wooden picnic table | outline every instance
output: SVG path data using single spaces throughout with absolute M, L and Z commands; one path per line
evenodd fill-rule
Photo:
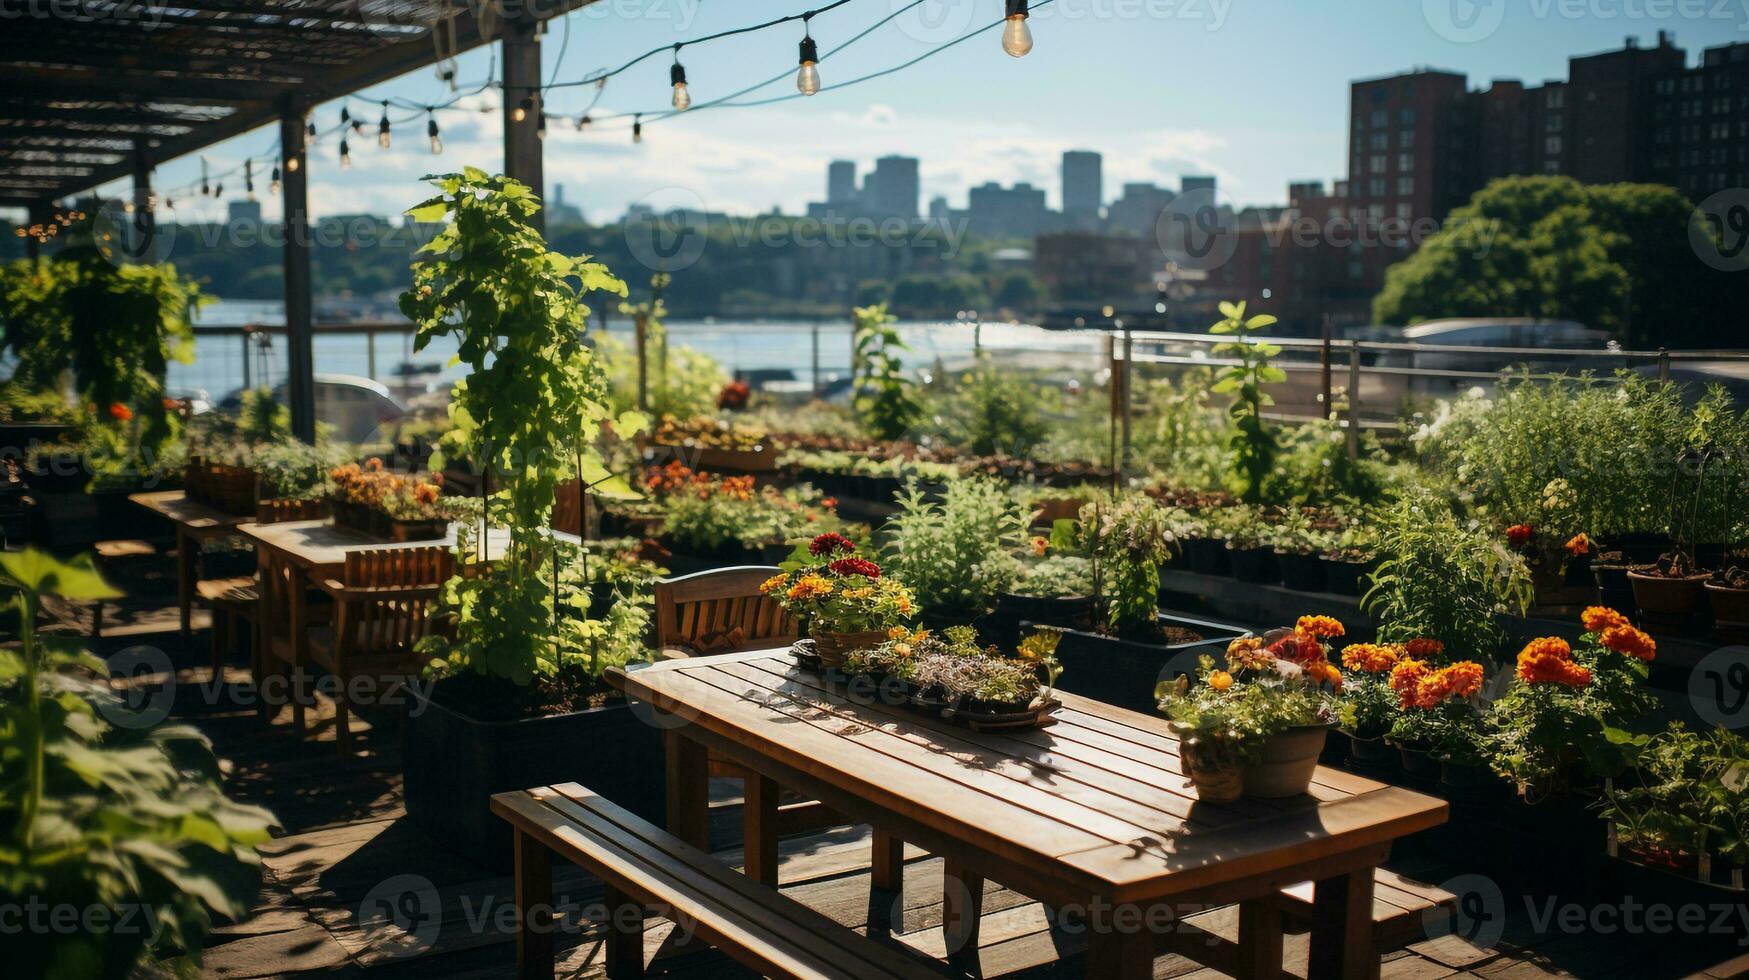
M 192 599 L 198 577 L 199 542 L 236 535 L 239 526 L 255 521 L 254 514 L 233 514 L 188 498 L 184 490 L 132 493 L 127 499 L 169 520 L 175 528 L 178 572 L 178 599 L 181 633 L 185 639 L 191 631 Z
M 1149 978 L 1163 936 L 1142 926 L 1170 908 L 1240 903 L 1242 974 L 1277 977 L 1281 961 L 1280 918 L 1266 903 L 1284 885 L 1316 881 L 1310 977 L 1375 977 L 1381 965 L 1372 940 L 1373 875 L 1395 839 L 1445 822 L 1444 801 L 1321 766 L 1307 795 L 1283 800 L 1244 800 L 1224 805 L 1199 802 L 1181 768 L 1178 739 L 1161 719 L 1067 694 L 1049 727 L 977 732 L 876 698 L 858 697 L 797 666 L 783 649 L 659 662 L 614 676 L 628 696 L 647 702 L 666 733 L 669 829 L 684 840 L 706 846 L 709 759 L 723 758 L 875 827 L 875 883 L 890 873 L 895 842 L 910 842 L 943 858 L 948 872 L 947 948 L 976 951 L 977 911 L 984 878 L 1002 883 L 1055 909 L 1086 913 L 1090 978 Z M 750 799 L 776 795 L 750 786 Z M 772 819 L 754 806 L 747 819 Z

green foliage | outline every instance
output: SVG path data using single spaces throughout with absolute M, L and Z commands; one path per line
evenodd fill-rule
M 1460 523 L 1446 504 L 1427 492 L 1410 493 L 1383 517 L 1378 548 L 1380 563 L 1361 605 L 1379 626 L 1380 642 L 1404 642 L 1418 638 L 1437 639 L 1455 657 L 1497 662 L 1507 635 L 1496 613 L 1525 614 L 1533 597 L 1528 571 L 1521 557 L 1509 552 L 1488 533 Z
M 1584 185 L 1568 177 L 1536 176 L 1496 180 L 1450 214 L 1445 226 L 1410 257 L 1387 270 L 1385 285 L 1374 301 L 1374 322 L 1401 323 L 1455 316 L 1503 316 L 1571 319 L 1620 334 L 1633 347 L 1712 345 L 1717 325 L 1742 308 L 1747 293 L 1741 276 L 1714 270 L 1697 260 L 1689 239 L 1693 206 L 1672 188 L 1645 184 Z
M 278 401 L 271 388 L 263 386 L 243 392 L 237 425 L 238 435 L 250 443 L 284 441 L 293 438 L 289 409 Z
M 1339 694 L 1342 704 L 1342 729 L 1353 736 L 1364 739 L 1380 738 L 1390 732 L 1399 714 L 1400 697 L 1389 686 L 1389 672 L 1371 673 L 1356 671 L 1345 671 L 1343 684 Z
M 1090 596 L 1094 591 L 1092 562 L 1087 558 L 1076 555 L 1054 555 L 1026 565 L 1020 579 L 1013 588 L 1015 594 L 1044 598 L 1060 598 Z
M 1019 573 L 1019 563 L 1012 553 L 1019 543 L 1025 528 L 1025 516 L 1000 485 L 984 478 L 948 481 L 939 501 L 929 499 L 916 483 L 909 484 L 898 497 L 899 512 L 889 519 L 883 565 L 887 571 L 911 588 L 925 611 L 936 615 L 952 616 L 985 612 L 998 593 L 1010 589 Z
M 0 422 L 13 423 L 54 423 L 65 424 L 74 422 L 79 415 L 60 393 L 51 389 L 32 389 L 25 381 L 15 378 L 0 386 Z
M 1698 855 L 1713 850 L 1738 869 L 1749 863 L 1749 740 L 1719 727 L 1705 733 L 1689 731 L 1682 722 L 1674 722 L 1662 732 L 1639 736 L 1613 728 L 1605 733 L 1610 741 L 1625 748 L 1629 767 L 1604 794 L 1601 804 L 1603 816 L 1614 823 L 1619 844 L 1648 856 Z
M 449 221 L 413 266 L 414 286 L 400 297 L 402 312 L 418 325 L 416 349 L 423 350 L 436 335 L 454 335 L 470 375 L 456 384 L 450 414 L 470 458 L 495 477 L 498 489 L 487 501 L 482 521 L 509 531 L 508 548 L 484 575 L 452 579 L 445 587 L 444 604 L 456 619 L 454 642 L 436 640 L 429 646 L 445 654 L 450 666 L 526 684 L 557 669 L 566 639 L 554 629 L 553 546 L 547 533 L 558 482 L 573 477 L 591 485 L 609 476 L 594 439 L 604 423 L 627 437 L 645 421 L 630 414 L 610 420 L 605 377 L 582 337 L 589 313 L 579 293 L 601 290 L 625 296 L 625 286 L 602 265 L 553 253 L 529 221 L 540 205 L 526 185 L 471 168 L 431 179 L 441 193 L 407 212 L 415 221 Z M 572 619 L 569 632 L 590 630 Z M 597 675 L 605 665 L 594 660 L 589 667 Z
M 64 563 L 35 550 L 0 554 L 0 589 L 8 591 L 21 628 L 19 645 L 0 650 L 0 904 L 28 916 L 32 907 L 56 918 L 7 930 L 6 965 L 12 975 L 75 978 L 129 976 L 158 954 L 187 953 L 172 965 L 184 976 L 198 972 L 202 942 L 216 914 L 235 918 L 248 910 L 260 883 L 254 846 L 267 839 L 272 817 L 264 811 L 231 803 L 221 794 L 219 765 L 204 737 L 186 726 L 147 727 L 120 723 L 130 709 L 109 690 L 104 662 L 62 640 L 40 636 L 33 625 L 45 594 L 79 602 L 116 597 L 86 556 Z M 80 917 L 72 929 L 48 927 L 70 909 Z
M 1224 318 L 1209 328 L 1211 334 L 1235 336 L 1235 340 L 1214 345 L 1211 352 L 1215 357 L 1232 357 L 1237 363 L 1223 370 L 1211 391 L 1234 397 L 1229 412 L 1235 428 L 1228 443 L 1232 456 L 1231 470 L 1237 491 L 1245 500 L 1256 501 L 1263 498 L 1266 478 L 1271 474 L 1278 449 L 1275 435 L 1263 417 L 1263 410 L 1274 403 L 1273 397 L 1263 390 L 1266 384 L 1284 381 L 1287 373 L 1268 362 L 1282 351 L 1280 347 L 1250 336 L 1276 322 L 1275 316 L 1263 315 L 1245 318 L 1245 303 L 1221 302 L 1220 309 Z
M 1195 741 L 1205 760 L 1213 749 L 1236 765 L 1254 760 L 1271 737 L 1297 727 L 1334 723 L 1340 708 L 1333 696 L 1298 672 L 1290 674 L 1271 672 L 1221 688 L 1209 682 L 1217 673 L 1212 656 L 1200 657 L 1199 683 L 1192 685 L 1187 675 L 1162 684 L 1160 709 L 1172 720 L 1173 728 L 1190 741 Z
M 920 417 L 922 409 L 903 373 L 901 354 L 911 351 L 893 325 L 896 321 L 884 304 L 855 308 L 853 315 L 854 323 L 855 408 L 867 430 L 876 438 L 889 441 L 898 439 L 914 426 Z
M 1169 558 L 1176 541 L 1172 513 L 1144 494 L 1126 494 L 1112 503 L 1094 503 L 1084 506 L 1080 515 L 1084 547 L 1095 561 L 1095 585 L 1104 606 L 1107 630 L 1117 635 L 1144 639 L 1158 636 L 1159 566 Z
M 665 382 L 646 391 L 651 414 L 657 416 L 673 415 L 682 419 L 715 412 L 715 397 L 729 377 L 722 366 L 712 357 L 683 344 L 664 343 L 667 365 L 663 374 Z M 618 336 L 597 331 L 590 336 L 596 359 L 606 373 L 608 384 L 608 404 L 615 414 L 638 410 L 637 358 L 634 348 Z
M 93 245 L 77 245 L 45 261 L 22 260 L 8 265 L 0 276 L 0 347 L 19 359 L 13 379 L 35 388 L 57 388 L 63 373 L 71 371 L 79 400 L 106 413 L 115 405 L 125 406 L 137 421 L 130 441 L 156 452 L 173 433 L 163 402 L 165 376 L 169 361 L 192 362 L 193 352 L 192 310 L 204 300 L 197 285 L 168 264 L 116 266 Z
M 944 440 L 977 456 L 1002 455 L 1028 457 L 1051 436 L 1051 423 L 1041 408 L 1041 388 L 1037 380 L 1017 371 L 1001 369 L 987 353 L 982 353 L 973 369 L 957 379 L 957 383 L 947 388 L 936 409 L 933 427 Z

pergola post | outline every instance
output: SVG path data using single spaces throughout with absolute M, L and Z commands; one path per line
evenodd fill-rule
M 540 23 L 532 14 L 526 12 L 507 17 L 502 22 L 504 174 L 525 184 L 544 201 L 543 143 L 540 137 L 540 123 L 544 109 L 542 96 Z M 530 219 L 536 230 L 545 233 L 544 207 Z M 519 110 L 524 118 L 517 119 Z
M 151 165 L 141 141 L 136 141 L 134 146 L 132 184 L 133 229 L 130 241 L 130 249 L 137 260 L 147 263 L 156 262 L 155 225 L 151 186 Z
M 280 138 L 283 155 L 282 178 L 284 299 L 288 364 L 287 399 L 294 436 L 312 444 L 315 438 L 315 404 L 313 382 L 313 310 L 309 221 L 307 198 L 307 165 L 305 142 L 305 103 L 300 99 L 287 99 L 280 120 Z

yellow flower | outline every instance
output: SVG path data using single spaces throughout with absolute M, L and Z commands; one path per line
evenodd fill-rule
M 901 615 L 909 616 L 912 612 L 913 608 L 911 600 L 909 596 L 902 594 L 897 599 L 896 607 Z
M 833 586 L 828 580 L 816 574 L 809 574 L 804 576 L 791 587 L 786 595 L 790 601 L 805 601 L 809 599 L 823 597 L 832 594 Z
M 788 585 L 788 574 L 780 573 L 768 579 L 759 586 L 760 592 L 768 595 L 783 589 Z
M 1217 691 L 1224 691 L 1230 689 L 1235 680 L 1230 673 L 1222 670 L 1216 670 L 1210 674 L 1208 682 L 1211 688 Z

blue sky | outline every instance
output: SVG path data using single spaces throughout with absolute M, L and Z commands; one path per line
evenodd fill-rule
M 876 156 L 896 152 L 920 157 L 925 201 L 937 193 L 962 207 L 968 185 L 1029 179 L 1059 205 L 1058 155 L 1067 148 L 1103 151 L 1108 200 L 1126 180 L 1175 185 L 1184 173 L 1215 173 L 1228 197 L 1240 204 L 1280 202 L 1288 180 L 1331 179 L 1345 170 L 1348 81 L 1430 65 L 1468 74 L 1473 88 L 1493 78 L 1564 78 L 1567 56 L 1616 48 L 1631 34 L 1650 45 L 1662 28 L 1695 60 L 1703 48 L 1749 39 L 1749 0 L 1095 0 L 1057 0 L 1033 12 L 1034 51 L 1023 59 L 1006 56 L 993 29 L 896 75 L 769 106 L 696 111 L 645 126 L 645 142 L 634 147 L 624 120 L 579 133 L 555 117 L 547 144 L 547 174 L 593 222 L 613 220 L 634 200 L 745 212 L 777 206 L 790 213 L 823 196 L 826 163 L 851 158 L 865 170 Z M 354 170 L 339 171 L 335 136 L 312 150 L 312 205 L 318 214 L 398 211 L 421 197 L 410 177 L 469 164 L 496 171 L 502 162 L 497 113 L 440 112 L 445 154 L 429 155 L 422 120 L 397 127 L 395 145 L 385 153 L 370 136 L 353 140 Z M 808 9 L 795 0 L 603 0 L 569 17 L 569 41 L 560 60 L 565 24 L 553 23 L 544 47 L 548 77 L 571 81 L 657 46 Z M 907 61 L 945 39 L 1001 17 L 1002 0 L 925 0 L 924 4 L 820 63 L 825 86 Z M 685 49 L 681 54 L 698 104 L 785 71 L 761 96 L 793 94 L 798 23 Z M 663 53 L 610 80 L 595 114 L 666 109 L 670 55 Z M 822 54 L 905 4 L 906 0 L 854 0 L 813 20 Z M 350 101 L 353 112 L 374 122 L 380 110 L 370 99 L 392 96 L 427 104 L 451 98 L 428 68 Z M 262 130 L 214 147 L 206 155 L 214 173 L 273 148 L 275 134 Z M 596 92 L 586 85 L 552 93 L 548 113 L 576 115 Z M 159 169 L 160 188 L 198 181 L 198 161 L 188 158 Z M 484 49 L 463 57 L 458 77 L 468 83 L 486 78 L 493 60 Z M 222 205 L 183 195 L 176 216 L 222 214 Z M 340 102 L 319 108 L 318 125 L 334 125 Z M 495 90 L 462 105 L 497 105 Z M 257 170 L 268 215 L 278 213 Z M 228 198 L 242 190 L 238 176 L 225 181 Z

